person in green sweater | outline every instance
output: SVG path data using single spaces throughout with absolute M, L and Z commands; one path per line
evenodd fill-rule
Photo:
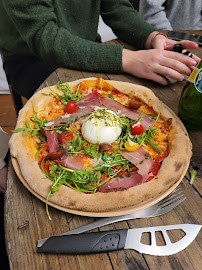
M 0 50 L 3 57 L 3 65 L 9 83 L 14 90 L 26 98 L 30 98 L 34 92 L 46 78 L 52 72 L 58 67 L 63 67 L 93 72 L 116 73 L 126 72 L 142 78 L 153 80 L 163 85 L 167 85 L 167 80 L 161 75 L 168 76 L 176 80 L 183 80 L 183 74 L 189 75 L 199 60 L 196 56 L 190 57 L 177 53 L 171 51 L 176 42 L 167 38 L 160 33 L 153 27 L 140 18 L 137 11 L 134 9 L 128 0 L 25 0 L 2 0 L 0 3 L 0 15 L 1 19 L 0 30 L 1 34 L 0 43 Z M 105 23 L 110 26 L 117 37 L 122 40 L 135 46 L 139 51 L 129 50 L 120 45 L 109 45 L 101 43 L 100 37 L 97 33 L 99 15 L 101 15 Z M 193 49 L 197 48 L 197 44 L 189 41 L 180 41 L 185 49 Z

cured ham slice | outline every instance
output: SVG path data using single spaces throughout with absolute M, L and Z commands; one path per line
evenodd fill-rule
M 76 104 L 78 108 L 81 107 L 88 107 L 92 105 L 95 106 L 100 106 L 101 104 L 99 99 L 100 95 L 96 92 L 98 91 L 93 91 L 93 92 L 89 94 L 80 100 L 76 102 Z
M 150 171 L 152 167 L 153 163 L 153 161 L 151 157 L 145 149 L 141 146 L 135 151 L 133 152 L 124 151 L 120 151 L 120 153 L 124 158 L 128 160 L 138 168 L 138 173 L 143 176 L 144 180 L 146 181 L 149 176 L 148 174 Z
M 78 170 L 84 168 L 84 165 L 79 161 L 75 158 L 73 157 L 64 156 L 59 160 L 57 160 L 55 161 L 64 167 L 74 170 Z
M 58 136 L 56 133 L 53 133 L 44 129 L 45 128 L 40 128 L 41 130 L 45 135 L 47 139 L 49 151 L 49 153 L 53 153 L 51 152 L 57 151 L 59 145 Z
M 116 101 L 106 97 L 99 97 L 100 100 L 102 104 L 103 105 L 109 109 L 115 112 L 120 116 L 124 115 L 124 116 L 128 117 L 128 118 L 136 121 L 141 114 L 139 111 L 133 110 L 127 107 Z M 144 115 L 141 120 L 141 123 L 145 130 L 146 130 L 150 127 L 149 126 L 155 123 L 155 120 L 151 118 L 144 114 Z
M 100 102 L 99 98 L 99 94 L 95 91 L 92 92 L 80 100 L 76 102 L 77 110 L 77 111 L 71 114 L 65 114 L 61 117 L 58 117 L 54 119 L 54 123 L 53 127 L 58 125 L 61 123 L 66 123 L 68 124 L 72 122 L 75 118 L 79 118 L 78 119 L 85 116 L 89 114 L 95 110 L 95 106 L 99 106 L 103 105 Z
M 110 189 L 119 188 L 123 188 L 127 189 L 134 186 L 139 185 L 143 183 L 143 176 L 138 173 L 137 171 L 134 171 L 130 173 L 130 176 L 122 178 L 123 179 L 117 178 L 115 178 L 106 183 L 99 188 L 99 191 Z
M 70 123 L 73 119 L 77 117 L 81 117 L 94 111 L 96 106 L 99 107 L 103 107 L 103 106 L 115 112 L 120 116 L 125 116 L 135 121 L 137 121 L 138 117 L 142 114 L 140 112 L 129 108 L 114 100 L 106 97 L 101 96 L 97 91 L 93 91 L 93 92 L 89 94 L 80 100 L 76 102 L 77 110 L 76 112 L 70 115 L 65 116 L 54 119 L 55 124 L 53 125 L 55 126 L 61 122 L 63 122 Z M 144 115 L 141 120 L 141 123 L 145 130 L 146 130 L 150 127 L 149 126 L 155 123 L 155 120 L 150 118 L 146 115 Z

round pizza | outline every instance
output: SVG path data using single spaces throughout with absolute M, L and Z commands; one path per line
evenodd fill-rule
M 60 84 L 40 90 L 29 100 L 19 114 L 16 128 L 10 140 L 11 155 L 16 158 L 23 177 L 30 188 L 45 199 L 47 204 L 51 202 L 58 206 L 69 209 L 90 212 L 104 212 L 121 209 L 137 205 L 163 194 L 183 178 L 188 167 L 192 152 L 192 146 L 185 130 L 173 112 L 157 98 L 151 90 L 142 86 L 124 82 L 108 81 L 101 78 L 88 78 L 64 84 Z

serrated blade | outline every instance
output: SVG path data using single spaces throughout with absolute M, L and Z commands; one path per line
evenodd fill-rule
M 151 255 L 164 256 L 168 256 L 179 252 L 186 248 L 195 238 L 199 232 L 201 228 L 201 225 L 191 224 L 176 224 L 178 225 L 173 225 L 153 227 L 142 228 L 132 229 L 128 230 L 128 233 L 125 246 L 125 249 L 134 249 L 139 252 L 142 253 Z M 180 229 L 184 231 L 185 235 L 183 238 L 178 241 L 174 243 L 171 243 L 170 239 L 167 233 L 168 230 L 177 230 L 175 229 Z M 141 239 L 142 235 L 145 232 L 149 232 L 151 235 L 151 245 L 148 245 L 141 243 Z M 165 242 L 165 246 L 157 246 L 156 241 L 155 232 L 162 232 L 163 237 Z

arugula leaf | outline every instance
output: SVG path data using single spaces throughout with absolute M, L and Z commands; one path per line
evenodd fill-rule
M 84 152 L 85 154 L 90 156 L 90 157 L 94 159 L 97 158 L 98 158 L 98 146 L 96 145 L 90 145 L 84 148 Z
M 193 169 L 194 170 L 189 170 L 191 176 L 190 183 L 192 185 L 193 185 L 197 172 L 197 171 Z
M 71 100 L 72 101 L 76 102 L 82 98 L 84 97 L 82 96 L 84 95 L 80 94 L 79 89 L 80 85 L 78 85 L 78 87 L 76 91 L 76 93 L 72 93 L 72 92 L 68 84 L 69 83 L 61 84 L 59 82 L 56 84 L 57 88 L 63 92 L 63 94 L 62 95 L 58 93 L 57 93 L 51 89 L 47 82 L 46 83 L 49 88 L 51 92 L 49 94 L 41 93 L 44 95 L 51 96 L 55 98 L 59 98 L 61 102 L 65 105 L 67 104 L 67 102 Z
M 156 120 L 158 116 L 158 114 L 146 114 L 153 119 L 155 119 Z
M 80 137 L 76 135 L 70 142 L 69 141 L 67 145 L 68 149 L 68 153 L 71 154 L 72 154 L 79 151 L 81 147 L 84 142 Z
M 18 128 L 14 130 L 11 131 L 14 133 L 18 133 L 25 130 L 24 128 Z
M 24 128 L 18 128 L 12 131 L 14 133 L 18 133 L 22 131 L 23 131 L 23 136 L 27 136 L 30 132 L 31 134 L 31 136 L 35 136 L 40 135 L 38 136 L 42 135 L 40 128 L 41 127 L 45 127 L 45 124 L 48 122 L 46 118 L 42 120 L 39 119 L 37 115 L 37 111 L 36 113 L 34 109 L 34 116 L 33 116 L 29 119 L 33 122 L 35 122 L 34 127 L 35 128 L 31 128 L 29 123 L 26 119 L 25 123 L 26 127 Z
M 113 94 L 108 94 L 107 96 L 112 99 L 114 100 L 114 98 Z

